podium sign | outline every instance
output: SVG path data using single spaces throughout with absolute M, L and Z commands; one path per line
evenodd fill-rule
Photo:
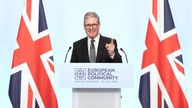
M 133 80 L 134 80 L 133 76 L 133 72 L 129 66 L 128 64 L 120 63 L 63 63 L 65 64 L 61 64 L 59 68 L 60 70 L 60 87 L 65 88 L 129 88 L 133 87 Z

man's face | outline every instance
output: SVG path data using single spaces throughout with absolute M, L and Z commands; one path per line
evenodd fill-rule
M 99 33 L 100 24 L 98 23 L 98 19 L 94 17 L 89 17 L 85 20 L 84 24 L 84 28 L 86 33 L 87 33 L 88 37 L 92 38 L 92 39 L 96 37 Z

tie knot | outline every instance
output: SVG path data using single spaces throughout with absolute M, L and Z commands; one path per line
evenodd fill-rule
M 92 45 L 95 41 L 93 38 L 91 41 L 91 43 Z

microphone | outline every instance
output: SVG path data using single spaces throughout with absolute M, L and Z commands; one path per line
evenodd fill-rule
M 121 47 L 120 50 L 124 53 L 126 58 L 126 62 L 128 63 L 127 55 L 123 49 Z
M 70 46 L 66 54 L 64 63 L 66 63 L 67 56 L 69 51 L 71 50 L 71 46 Z

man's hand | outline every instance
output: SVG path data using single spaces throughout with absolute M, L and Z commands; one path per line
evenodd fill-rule
M 108 45 L 108 43 L 105 44 L 105 46 L 108 52 L 109 57 L 112 59 L 114 58 L 115 54 L 115 49 L 114 40 L 112 38 L 111 41 Z

